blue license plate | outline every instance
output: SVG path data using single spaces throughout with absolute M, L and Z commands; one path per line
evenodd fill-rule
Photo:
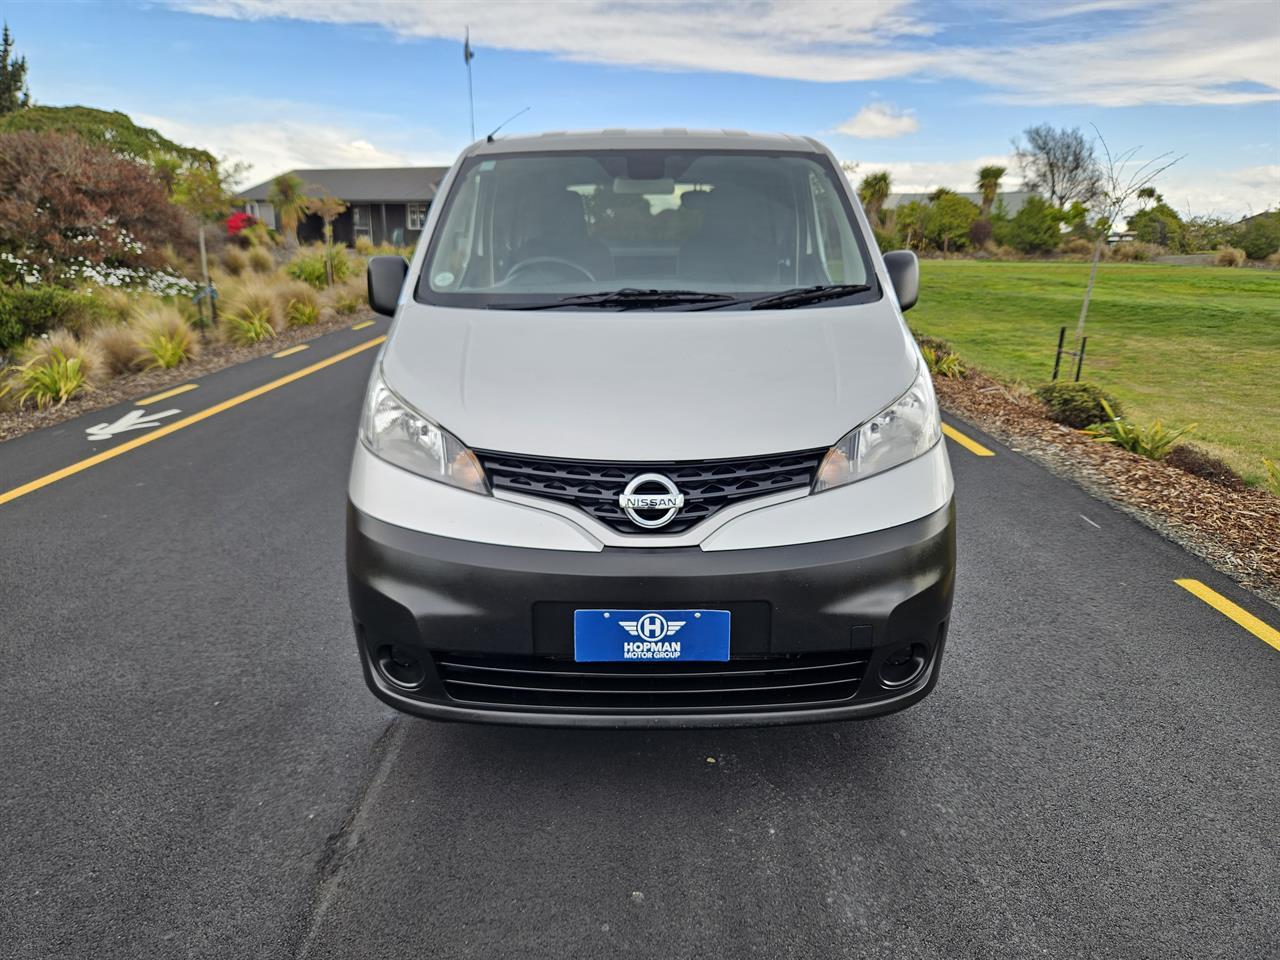
M 659 662 L 682 661 L 727 661 L 729 657 L 730 633 L 730 612 L 722 610 L 576 610 L 574 614 L 574 638 L 575 660 L 579 662 Z

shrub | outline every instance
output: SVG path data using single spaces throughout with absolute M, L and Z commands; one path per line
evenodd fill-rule
M 53 286 L 25 287 L 0 287 L 0 353 L 10 352 L 32 337 L 37 337 L 55 328 L 63 328 L 80 332 L 111 321 L 115 317 L 112 303 L 89 294 L 72 291 Z
M 1264 262 L 1274 266 L 1280 266 L 1280 250 L 1267 256 Z
M 248 257 L 240 248 L 230 245 L 224 248 L 221 257 L 222 264 L 227 273 L 233 276 L 240 276 L 248 268 Z
M 309 284 L 294 280 L 283 284 L 277 288 L 277 297 L 282 305 L 285 321 L 288 326 L 312 326 L 319 320 L 321 305 L 319 295 Z
M 219 311 L 229 315 L 263 315 L 274 331 L 283 330 L 285 325 L 284 305 L 280 300 L 277 287 L 261 282 L 252 282 L 230 288 L 225 299 L 225 307 Z
M 1080 430 L 1108 418 L 1107 409 L 1120 412 L 1119 402 L 1094 384 L 1087 382 L 1054 381 L 1036 388 L 1035 395 L 1046 406 L 1049 417 L 1055 421 Z
M 1137 425 L 1118 416 L 1106 400 L 1101 400 L 1107 419 L 1086 429 L 1096 442 L 1113 443 L 1133 453 L 1155 460 L 1161 460 L 1166 457 L 1177 440 L 1197 427 L 1195 423 L 1180 429 L 1167 429 L 1159 419 L 1147 426 Z
M 326 260 L 330 264 L 335 284 L 342 284 L 354 273 L 354 266 L 343 248 L 335 246 L 328 250 L 322 245 L 316 245 L 303 250 L 285 268 L 289 276 L 306 282 L 317 289 L 324 289 L 328 284 L 326 269 Z
M 0 197 L 0 246 L 40 266 L 42 281 L 66 284 L 86 274 L 86 268 L 162 269 L 165 243 L 184 241 L 181 215 L 154 169 L 71 133 L 21 131 L 0 134 Z
M 1031 196 L 1013 218 L 997 221 L 994 225 L 997 243 L 1011 246 L 1022 253 L 1045 253 L 1057 248 L 1061 238 L 1059 226 L 1063 218 L 1062 211 L 1037 196 Z
M 1163 249 L 1155 244 L 1136 242 L 1120 242 L 1110 247 L 1108 251 L 1108 259 L 1120 262 L 1145 262 L 1163 254 Z
M 19 362 L 4 389 L 5 394 L 14 390 L 19 408 L 30 402 L 38 409 L 62 404 L 85 389 L 90 389 L 103 367 L 101 359 L 91 345 L 82 343 L 66 330 L 56 330 L 49 334 L 30 341 L 20 351 Z
M 1224 461 L 1195 446 L 1183 443 L 1173 447 L 1166 458 L 1166 463 L 1193 475 L 1215 482 L 1234 489 L 1242 489 L 1245 485 L 1241 477 Z
M 170 369 L 190 360 L 198 354 L 200 346 L 195 333 L 180 311 L 174 306 L 160 302 L 155 302 L 140 309 L 133 323 L 138 351 L 144 362 L 144 369 Z
M 358 281 L 351 281 L 335 289 L 332 303 L 336 312 L 341 315 L 350 315 L 355 313 L 367 304 L 367 288 L 365 283 Z
M 1062 242 L 1058 249 L 1061 254 L 1067 256 L 1091 258 L 1093 253 L 1094 244 L 1085 238 L 1081 237 L 1070 237 Z
M 362 235 L 356 238 L 354 243 L 354 247 L 357 253 L 363 256 L 372 256 L 378 249 L 373 243 L 370 237 Z
M 892 230 L 876 226 L 873 226 L 873 233 L 879 250 L 883 253 L 892 251 L 898 249 L 900 246 L 896 232 Z
M 1262 260 L 1280 249 L 1280 210 L 1254 216 L 1246 222 L 1240 236 L 1240 246 L 1249 259 Z
M 958 355 L 950 352 L 940 351 L 930 346 L 921 346 L 921 352 L 932 375 L 947 378 L 963 378 L 965 371 L 963 365 Z
M 248 265 L 256 274 L 269 274 L 275 272 L 275 261 L 269 251 L 260 246 L 255 246 L 249 250 L 247 257 Z
M 1239 248 L 1224 246 L 1216 252 L 1214 260 L 1215 265 L 1226 267 L 1238 267 L 1244 264 L 1246 258 L 1245 251 Z
M 265 309 L 255 310 L 248 308 L 242 308 L 236 312 L 225 315 L 220 322 L 220 332 L 227 342 L 241 346 L 254 344 L 275 336 L 275 330 L 271 321 L 269 311 Z
M 128 323 L 118 323 L 100 328 L 94 332 L 92 343 L 102 358 L 106 371 L 113 376 L 119 376 L 137 369 L 143 361 L 143 356 L 136 333 Z

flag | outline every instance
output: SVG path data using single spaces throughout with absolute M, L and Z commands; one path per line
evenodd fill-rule
M 469 64 L 475 55 L 469 43 L 469 29 L 468 27 L 464 44 L 464 62 Z

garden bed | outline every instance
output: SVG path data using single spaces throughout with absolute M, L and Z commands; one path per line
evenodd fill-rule
M 241 362 L 270 354 L 344 328 L 374 316 L 366 307 L 350 315 L 328 315 L 312 326 L 289 327 L 270 338 L 251 345 L 238 346 L 209 339 L 198 357 L 177 367 L 128 374 L 111 379 L 61 405 L 40 410 L 26 409 L 0 412 L 0 442 L 34 430 L 60 423 L 89 412 L 148 395 Z
M 1038 401 L 1010 390 L 997 381 L 974 370 L 964 379 L 935 378 L 942 407 L 966 420 L 1055 473 L 1076 482 L 1094 496 L 1111 503 L 1280 608 L 1280 499 L 1261 489 L 1227 485 L 1198 477 L 1167 463 L 1141 457 L 1049 420 Z

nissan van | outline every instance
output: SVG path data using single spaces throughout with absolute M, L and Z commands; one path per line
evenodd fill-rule
M 401 710 L 431 718 L 520 724 L 649 727 L 769 724 L 860 718 L 908 707 L 927 695 L 938 679 L 951 611 L 956 557 L 952 479 L 930 374 L 902 317 L 917 299 L 918 266 L 911 252 L 880 253 L 865 215 L 832 153 L 810 138 L 725 132 L 611 130 L 484 140 L 466 149 L 442 181 L 412 258 L 374 257 L 368 264 L 369 304 L 394 319 L 369 381 L 350 478 L 347 555 L 351 609 L 364 677 L 375 696 Z

